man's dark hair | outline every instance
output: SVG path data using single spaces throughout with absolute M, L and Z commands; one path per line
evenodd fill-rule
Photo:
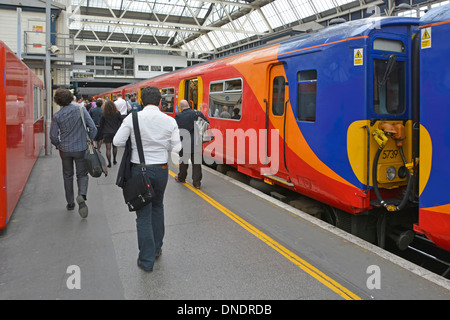
M 149 104 L 158 106 L 161 100 L 161 94 L 158 88 L 156 87 L 147 87 L 142 89 L 141 94 L 141 99 L 143 106 L 149 105 Z
M 55 92 L 54 98 L 54 102 L 60 106 L 64 107 L 65 106 L 69 105 L 73 100 L 73 95 L 69 89 L 62 88 L 58 88 Z

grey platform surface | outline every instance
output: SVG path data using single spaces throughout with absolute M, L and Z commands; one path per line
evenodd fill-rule
M 39 157 L 8 226 L 0 236 L 0 299 L 124 299 L 213 300 L 270 299 L 333 300 L 344 298 L 331 289 L 334 283 L 360 299 L 450 299 L 449 281 L 402 261 L 398 262 L 390 255 L 334 228 L 246 188 L 204 167 L 201 193 L 196 193 L 185 185 L 176 183 L 170 175 L 165 196 L 165 218 L 166 232 L 162 256 L 157 260 L 153 273 L 145 273 L 136 266 L 138 248 L 134 213 L 129 213 L 123 201 L 121 190 L 115 184 L 117 166 L 113 166 L 107 178 L 90 178 L 88 197 L 89 215 L 87 219 L 81 219 L 76 210 L 66 211 L 59 154 L 54 151 L 52 155 Z M 378 268 L 380 289 L 367 287 L 371 276 L 370 265 Z M 69 289 L 76 273 L 80 275 L 80 288 Z M 299 266 L 309 265 L 320 271 L 307 272 Z M 322 273 L 329 277 L 325 282 L 317 280 Z M 177 167 L 171 166 L 171 172 L 177 172 Z M 79 271 L 73 272 L 73 265 Z

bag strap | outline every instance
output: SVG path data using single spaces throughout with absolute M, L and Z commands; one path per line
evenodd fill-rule
M 86 125 L 84 116 L 83 107 L 81 106 L 79 106 L 80 111 L 81 115 L 82 122 L 85 129 L 87 140 L 88 145 L 93 143 L 91 141 L 91 140 L 88 133 Z
M 143 170 L 145 170 L 145 160 L 142 143 L 140 132 L 140 130 L 138 120 L 138 116 L 136 111 L 133 111 L 132 113 L 133 125 L 136 141 L 138 153 L 139 153 L 140 164 L 142 165 Z

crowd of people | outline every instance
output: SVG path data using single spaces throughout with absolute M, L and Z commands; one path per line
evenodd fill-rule
M 84 155 L 87 148 L 87 134 L 80 114 L 84 115 L 89 137 L 97 149 L 101 151 L 101 146 L 105 143 L 108 166 L 117 165 L 117 147 L 125 146 L 130 137 L 132 153 L 129 162 L 132 177 L 141 173 L 143 165 L 155 193 L 152 203 L 136 211 L 136 221 L 139 253 L 137 261 L 138 267 L 147 272 L 152 271 L 156 258 L 161 255 L 164 235 L 164 195 L 168 179 L 168 162 L 169 152 L 180 153 L 180 171 L 175 180 L 180 183 L 184 183 L 187 175 L 189 159 L 192 161 L 193 185 L 200 189 L 201 181 L 202 146 L 194 143 L 194 123 L 200 117 L 208 121 L 202 113 L 192 109 L 186 100 L 179 101 L 179 113 L 173 118 L 160 110 L 161 94 L 157 87 L 148 87 L 141 90 L 141 104 L 123 99 L 121 95 L 117 95 L 117 100 L 113 101 L 100 99 L 96 100 L 77 100 L 70 90 L 61 88 L 56 90 L 53 100 L 62 108 L 53 115 L 50 136 L 52 144 L 58 149 L 61 160 L 67 210 L 74 210 L 76 201 L 79 207 L 78 212 L 83 219 L 88 216 L 87 198 L 88 184 L 88 170 Z M 141 163 L 138 152 L 131 113 L 137 112 L 140 134 L 142 142 L 145 164 Z M 77 179 L 78 193 L 76 198 L 73 184 L 75 175 Z

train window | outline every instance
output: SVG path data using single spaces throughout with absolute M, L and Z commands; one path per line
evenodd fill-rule
M 242 83 L 241 79 L 234 79 L 236 80 L 231 80 L 225 81 L 225 91 L 231 91 L 238 90 L 242 90 Z
M 223 91 L 223 82 L 218 82 L 220 83 L 211 83 L 210 90 L 210 92 L 219 92 Z
M 127 100 L 131 100 L 133 97 L 136 101 L 137 97 L 137 94 L 135 93 L 126 93 L 125 95 L 125 99 Z
M 402 41 L 389 39 L 378 38 L 374 40 L 373 45 L 373 49 L 375 50 L 388 51 L 400 53 L 404 53 L 405 51 L 405 47 Z
M 373 86 L 374 90 L 374 96 L 373 100 L 375 113 L 382 115 L 395 115 L 402 114 L 405 109 L 405 62 L 403 61 L 374 59 L 374 82 Z
M 285 80 L 284 76 L 278 76 L 273 79 L 272 101 L 272 114 L 276 116 L 280 116 L 284 114 L 285 103 Z
M 168 113 L 172 113 L 174 109 L 174 104 L 175 90 L 172 86 L 172 88 L 165 88 L 161 89 L 161 97 L 162 95 L 161 104 L 161 111 L 164 112 Z
M 34 121 L 35 121 L 39 120 L 42 116 L 42 90 L 40 87 L 36 86 L 34 86 L 33 91 L 34 112 Z
M 316 118 L 316 107 L 317 85 L 317 70 L 307 70 L 298 72 L 297 99 L 297 119 L 300 121 L 304 121 L 315 122 Z
M 242 113 L 242 79 L 231 79 L 229 80 L 217 81 L 210 83 L 209 106 L 209 117 L 240 120 Z

